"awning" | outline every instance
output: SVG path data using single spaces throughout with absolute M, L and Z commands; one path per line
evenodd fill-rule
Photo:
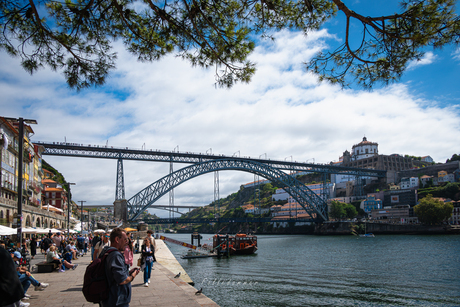
M 45 205 L 47 206 L 42 206 L 42 209 L 56 212 L 63 212 L 63 210 L 59 208 L 55 207 L 51 205 Z
M 11 228 L 6 226 L 0 225 L 0 235 L 7 236 L 17 234 L 17 229 Z
M 22 229 L 22 233 L 36 233 L 36 229 L 28 227 Z

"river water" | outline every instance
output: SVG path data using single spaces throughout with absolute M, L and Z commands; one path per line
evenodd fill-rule
M 390 306 L 460 306 L 460 235 L 411 235 L 377 236 L 373 238 L 358 238 L 353 236 L 271 235 L 259 235 L 258 240 L 258 250 L 255 255 L 237 256 L 222 258 L 181 259 L 180 256 L 186 253 L 186 248 L 168 243 L 170 249 L 194 282 L 197 289 L 203 288 L 203 293 L 221 306 Z M 190 243 L 191 234 L 169 234 L 165 236 Z M 211 235 L 203 234 L 202 243 L 212 243 Z

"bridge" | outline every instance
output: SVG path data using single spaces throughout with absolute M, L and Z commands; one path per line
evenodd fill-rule
M 306 211 L 310 216 L 312 221 L 318 222 L 328 220 L 327 206 L 325 198 L 317 195 L 287 172 L 313 172 L 322 173 L 325 179 L 327 174 L 342 174 L 351 175 L 357 178 L 364 177 L 376 177 L 381 178 L 386 176 L 386 171 L 382 170 L 364 169 L 336 166 L 329 164 L 306 163 L 294 161 L 287 161 L 235 156 L 218 155 L 205 153 L 184 152 L 122 148 L 96 145 L 88 145 L 60 142 L 34 142 L 46 148 L 42 155 L 111 159 L 117 160 L 117 183 L 115 200 L 125 200 L 124 185 L 123 160 L 166 162 L 171 164 L 170 173 L 139 192 L 127 201 L 128 220 L 135 221 L 143 211 L 152 207 L 155 202 L 167 193 L 171 193 L 175 187 L 189 180 L 204 174 L 215 172 L 215 199 L 218 192 L 218 172 L 222 170 L 234 170 L 252 173 L 256 176 L 260 176 L 276 183 L 278 187 L 282 188 L 294 198 Z M 190 165 L 177 171 L 173 171 L 172 163 L 181 163 Z

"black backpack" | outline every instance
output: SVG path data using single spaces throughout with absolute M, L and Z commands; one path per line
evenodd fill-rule
M 108 299 L 109 292 L 109 288 L 105 268 L 105 261 L 108 255 L 112 252 L 118 250 L 114 248 L 109 248 L 102 256 L 95 259 L 86 269 L 84 277 L 84 281 L 82 291 L 85 297 L 88 302 L 98 303 Z

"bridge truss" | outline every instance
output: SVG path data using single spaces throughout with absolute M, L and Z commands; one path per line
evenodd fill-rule
M 166 193 L 172 191 L 176 187 L 186 181 L 206 173 L 222 170 L 236 170 L 249 172 L 275 182 L 296 200 L 307 212 L 314 219 L 319 221 L 327 220 L 327 207 L 325 201 L 286 172 L 316 172 L 326 174 L 338 174 L 353 175 L 357 177 L 386 177 L 386 171 L 382 170 L 351 168 L 324 164 L 306 163 L 294 161 L 286 161 L 245 157 L 233 157 L 221 155 L 174 151 L 144 150 L 124 148 L 117 148 L 106 146 L 96 146 L 68 143 L 55 143 L 36 142 L 37 145 L 42 145 L 45 149 L 42 155 L 69 156 L 78 157 L 112 159 L 117 159 L 117 176 L 116 199 L 124 198 L 123 160 L 152 161 L 161 162 L 178 163 L 193 164 L 173 173 L 171 168 L 170 174 L 151 184 L 128 200 L 128 220 L 134 220 L 145 210 Z
M 128 205 L 128 220 L 134 220 L 153 203 L 171 190 L 184 182 L 201 175 L 212 172 L 226 170 L 238 170 L 256 174 L 277 183 L 275 184 L 282 188 L 294 198 L 306 211 L 312 218 L 319 221 L 323 221 L 328 219 L 327 206 L 326 202 L 298 180 L 282 171 L 272 167 L 255 161 L 228 158 L 226 159 L 214 160 L 195 164 L 181 169 L 166 176 L 153 183 L 135 195 L 127 201 Z

